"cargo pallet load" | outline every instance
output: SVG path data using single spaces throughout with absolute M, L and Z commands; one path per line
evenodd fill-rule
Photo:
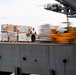
M 41 25 L 41 27 L 39 37 L 39 41 L 42 42 L 47 42 L 60 43 L 76 43 L 76 28 L 71 26 L 70 25 L 72 23 L 68 22 L 61 22 L 61 25 L 64 25 L 64 27 L 56 26 L 52 27 L 51 28 L 49 24 Z M 67 24 L 69 24 L 69 28 L 67 25 Z
M 2 24 L 1 27 L 1 42 L 8 42 L 9 41 L 8 38 L 8 24 Z
M 39 40 L 41 42 L 50 42 L 51 41 L 50 34 L 51 36 L 50 24 L 43 24 L 45 25 L 41 25 L 40 27 Z
M 22 26 L 9 24 L 2 24 L 1 27 L 1 42 L 26 42 L 27 40 L 27 35 L 29 28 L 32 28 L 29 26 Z

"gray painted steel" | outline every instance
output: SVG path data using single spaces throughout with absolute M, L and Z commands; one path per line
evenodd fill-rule
M 75 8 L 76 8 L 76 0 L 63 0 L 65 1 L 69 4 Z
M 15 70 L 15 68 L 19 67 L 21 68 L 21 72 L 24 73 L 28 74 L 32 74 L 35 73 L 33 74 L 49 75 L 53 75 L 52 70 L 56 71 L 55 72 L 55 75 L 64 75 L 64 66 L 63 59 L 67 59 L 66 68 L 66 75 L 75 75 L 76 73 L 76 44 L 43 44 L 31 43 L 33 44 L 29 43 L 31 44 L 27 43 L 29 44 L 25 43 L 21 44 L 15 43 L 11 44 L 13 43 L 6 44 L 8 43 L 1 43 L 0 46 L 0 71 L 10 72 L 14 72 Z

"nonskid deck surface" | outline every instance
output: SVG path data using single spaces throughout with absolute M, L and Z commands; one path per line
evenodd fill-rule
M 47 42 L 0 42 L 0 44 L 19 44 L 32 45 L 76 45 L 76 41 L 75 43 L 59 43 Z

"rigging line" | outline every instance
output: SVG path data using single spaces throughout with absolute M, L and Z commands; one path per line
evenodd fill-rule
M 66 6 L 66 16 L 67 22 L 68 32 L 69 30 L 69 26 L 70 26 L 69 22 L 68 13 L 68 8 Z

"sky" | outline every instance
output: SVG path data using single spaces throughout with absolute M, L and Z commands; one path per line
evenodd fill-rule
M 66 15 L 50 11 L 44 9 L 44 4 L 51 3 L 58 3 L 54 0 L 0 0 L 0 25 L 3 24 L 7 24 L 22 25 L 30 26 L 34 27 L 37 31 L 38 33 L 40 25 L 47 24 L 47 23 L 53 25 L 60 25 L 60 22 L 62 22 L 66 21 Z M 71 19 L 72 23 L 74 21 L 75 23 L 75 19 Z

